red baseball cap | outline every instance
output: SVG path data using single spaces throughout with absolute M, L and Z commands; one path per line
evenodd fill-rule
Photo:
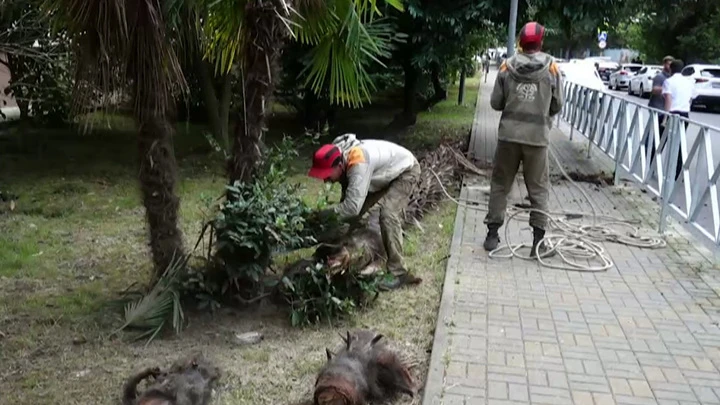
M 327 144 L 320 147 L 315 153 L 313 157 L 313 163 L 308 175 L 308 176 L 324 180 L 328 178 L 332 173 L 334 169 L 342 160 L 342 151 L 335 145 L 331 144 Z
M 545 31 L 545 27 L 540 24 L 536 22 L 527 22 L 523 27 L 520 34 L 519 42 L 521 47 L 528 44 L 540 44 L 543 39 Z

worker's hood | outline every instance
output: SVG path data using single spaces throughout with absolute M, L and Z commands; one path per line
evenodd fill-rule
M 521 53 L 517 53 L 506 62 L 509 73 L 516 81 L 523 82 L 536 82 L 546 75 L 553 60 L 551 56 L 542 52 L 532 53 L 533 54 Z
M 344 156 L 347 156 L 348 151 L 352 148 L 356 146 L 360 145 L 361 141 L 357 139 L 356 135 L 351 133 L 346 133 L 335 138 L 332 143 L 339 148 L 340 148 Z

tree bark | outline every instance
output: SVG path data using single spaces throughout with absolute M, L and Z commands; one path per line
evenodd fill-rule
M 460 74 L 459 84 L 458 95 L 458 105 L 462 105 L 464 101 L 465 88 L 466 72 L 464 68 L 462 68 Z
M 433 87 L 434 92 L 433 99 L 434 103 L 447 99 L 447 91 L 442 85 L 440 77 L 440 65 L 437 63 L 433 63 L 431 70 L 431 79 Z
M 158 112 L 147 112 L 136 116 L 138 127 L 139 178 L 150 236 L 150 245 L 155 270 L 150 285 L 152 287 L 164 271 L 171 263 L 173 256 L 178 257 L 184 253 L 182 234 L 177 224 L 180 201 L 175 192 L 175 187 L 177 179 L 177 165 L 172 140 L 175 129 L 168 118 L 172 115 L 169 111 Z M 153 97 L 149 93 L 145 96 Z
M 417 102 L 416 98 L 418 77 L 418 71 L 416 67 L 412 65 L 410 57 L 407 57 L 403 63 L 404 77 L 404 97 L 403 110 L 399 118 L 403 126 L 410 126 L 415 124 L 417 120 Z
M 198 56 L 196 63 L 199 74 L 198 76 L 209 123 L 213 136 L 222 148 L 227 152 L 230 146 L 228 125 L 229 117 L 230 91 L 229 86 L 231 79 L 229 74 L 224 75 L 222 92 L 219 94 L 220 100 L 216 91 L 214 77 L 210 72 L 210 68 L 207 62 L 203 60 Z
M 230 73 L 226 73 L 223 77 L 222 86 L 222 92 L 220 98 L 219 118 L 220 120 L 220 133 L 225 143 L 224 142 L 225 151 L 229 152 L 230 143 L 229 138 L 229 123 L 232 94 L 232 76 Z
M 270 109 L 278 60 L 285 40 L 288 34 L 287 29 L 278 16 L 286 11 L 279 5 L 259 0 L 252 0 L 246 7 L 245 19 L 247 34 L 247 38 L 243 46 L 243 90 L 244 110 L 237 121 L 231 158 L 228 163 L 228 176 L 231 184 L 237 181 L 247 182 L 253 180 L 262 160 L 262 140 L 265 125 Z

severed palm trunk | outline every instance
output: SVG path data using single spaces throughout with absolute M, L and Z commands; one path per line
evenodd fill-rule
M 284 44 L 289 34 L 289 30 L 282 21 L 282 17 L 287 17 L 289 12 L 284 0 L 249 0 L 246 6 L 245 23 L 246 36 L 243 46 L 243 93 L 244 107 L 235 127 L 232 153 L 227 169 L 230 183 L 237 181 L 247 182 L 252 181 L 262 161 L 262 138 L 268 116 L 271 110 L 271 99 L 273 92 L 279 58 Z

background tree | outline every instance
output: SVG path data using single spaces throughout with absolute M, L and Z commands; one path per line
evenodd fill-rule
M 507 20 L 509 12 L 509 2 L 497 0 L 470 1 L 464 0 L 452 0 L 440 2 L 424 0 L 409 0 L 405 2 L 407 13 L 397 13 L 398 30 L 407 36 L 407 40 L 394 54 L 394 61 L 403 68 L 404 80 L 404 96 L 403 111 L 396 119 L 396 125 L 414 125 L 419 108 L 417 94 L 424 92 L 423 78 L 428 76 L 432 91 L 426 98 L 428 102 L 421 107 L 426 107 L 446 97 L 444 81 L 452 73 L 448 69 L 449 64 L 456 62 L 458 58 L 475 57 L 480 48 L 488 47 L 493 41 L 474 42 L 473 38 L 485 39 L 494 37 L 503 21 Z M 489 35 L 474 37 L 483 33 L 492 33 Z
M 605 26 L 611 26 L 628 16 L 623 14 L 625 0 L 532 0 L 528 9 L 528 17 L 540 22 L 549 29 L 544 48 L 549 52 L 567 59 L 575 57 L 577 52 L 596 46 L 598 28 Z
M 627 2 L 624 13 L 632 17 L 614 27 L 613 34 L 621 39 L 624 45 L 637 50 L 649 61 L 659 62 L 667 54 L 683 59 L 687 63 L 699 62 L 710 63 L 720 62 L 720 13 L 720 3 L 712 0 L 683 0 L 672 2 L 657 0 L 640 1 L 635 0 Z
M 51 32 L 47 18 L 42 14 L 39 1 L 8 0 L 0 3 L 0 43 L 5 44 L 0 53 L 4 54 L 0 59 L 0 64 L 4 65 L 10 73 L 9 85 L 0 91 L 14 98 L 19 109 L 21 122 L 31 118 L 42 123 L 58 125 L 64 122 L 68 116 L 71 79 L 69 72 L 73 69 L 66 37 L 63 32 Z
M 366 69 L 367 65 L 389 49 L 393 31 L 391 26 L 375 19 L 381 13 L 376 0 L 300 1 L 296 4 L 283 0 L 269 2 L 250 0 L 242 2 L 228 1 L 210 1 L 206 29 L 208 39 L 207 56 L 214 61 L 218 70 L 225 73 L 231 71 L 235 59 L 239 60 L 242 82 L 242 108 L 236 122 L 231 156 L 228 163 L 228 176 L 231 181 L 252 181 L 262 159 L 262 140 L 275 85 L 279 82 L 278 62 L 282 51 L 291 35 L 303 43 L 311 46 L 307 82 L 316 95 L 328 90 L 330 101 L 341 104 L 361 105 L 363 99 L 369 99 L 372 83 Z M 398 9 L 403 8 L 399 0 L 385 0 L 387 4 Z
M 181 232 L 178 226 L 179 199 L 175 190 L 177 179 L 177 165 L 172 143 L 174 132 L 174 92 L 187 88 L 178 60 L 167 36 L 166 20 L 178 21 L 179 3 L 166 4 L 158 0 L 48 0 L 50 9 L 59 24 L 67 29 L 78 51 L 75 107 L 81 110 L 88 104 L 91 91 L 82 91 L 97 83 L 106 95 L 127 89 L 132 96 L 133 112 L 138 134 L 139 178 L 150 236 L 150 245 L 154 264 L 153 283 L 172 262 L 172 258 L 184 252 Z

